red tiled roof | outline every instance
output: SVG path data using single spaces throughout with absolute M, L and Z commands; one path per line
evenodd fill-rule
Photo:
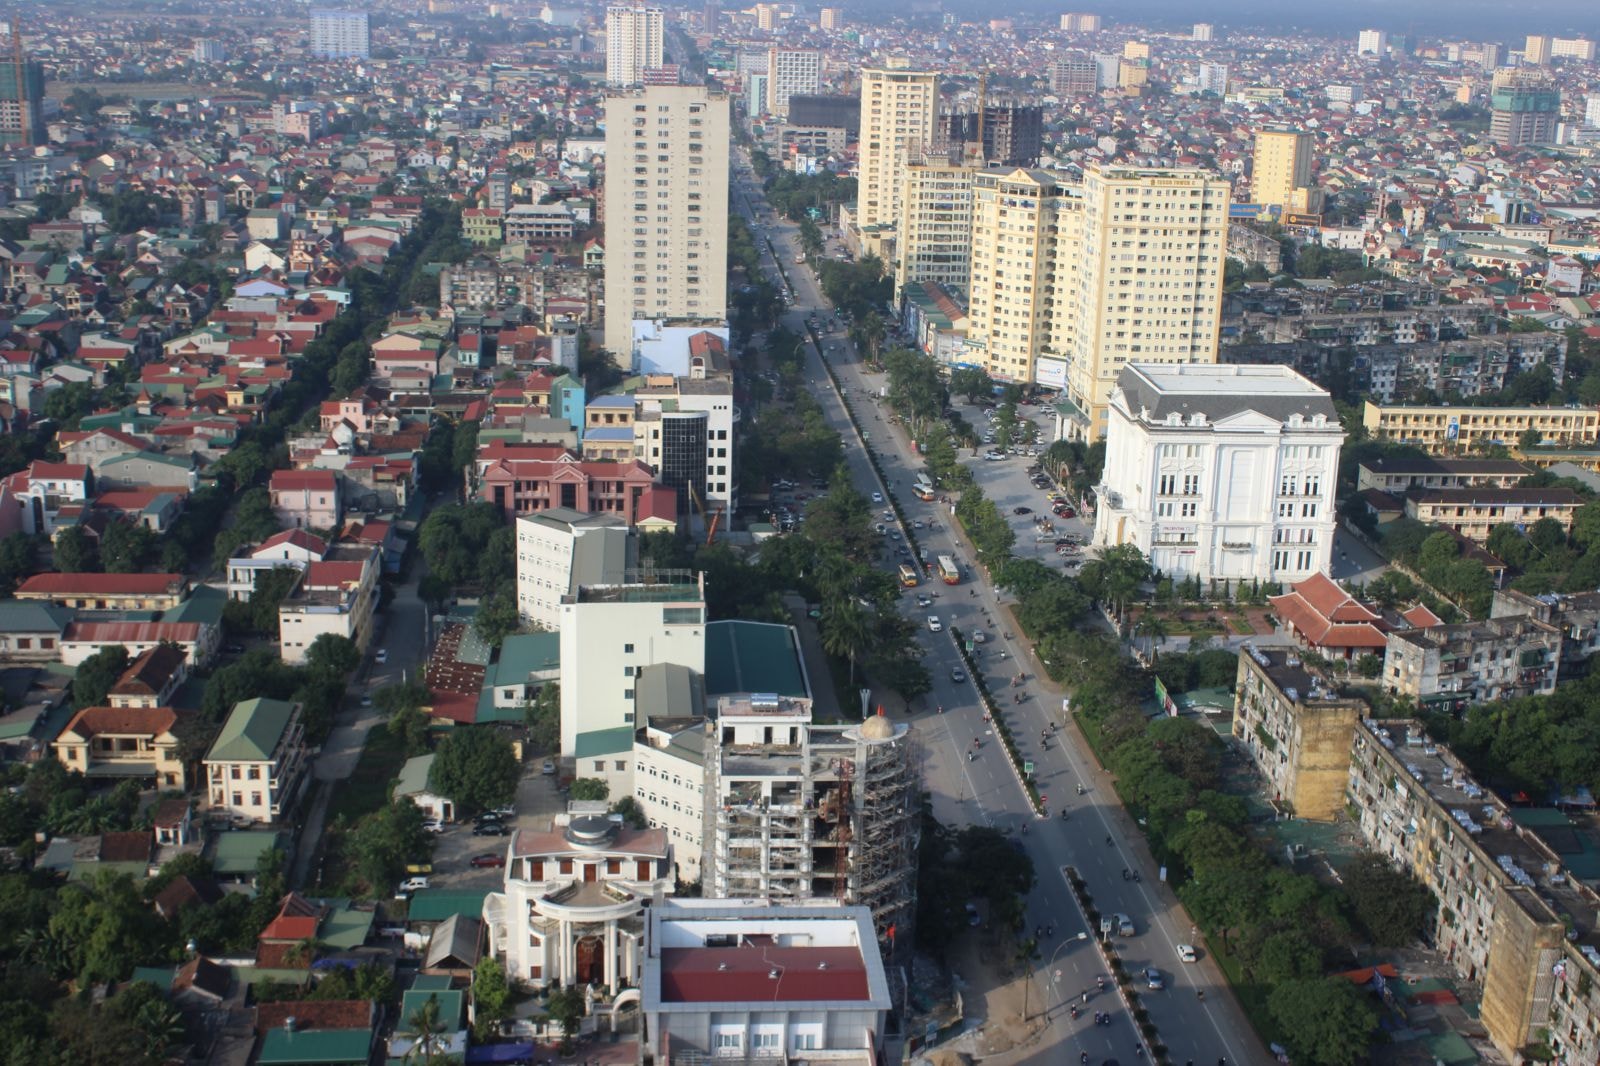
M 1428 628 L 1442 624 L 1442 620 L 1424 604 L 1418 604 L 1402 613 L 1402 617 L 1415 628 Z
M 277 470 L 272 474 L 270 488 L 275 491 L 318 490 L 334 491 L 338 480 L 332 471 L 324 471 Z
M 76 622 L 69 624 L 62 637 L 64 642 L 104 644 L 130 644 L 169 641 L 180 644 L 198 642 L 202 629 L 202 623 L 174 623 L 113 621 L 109 622 Z
M 62 736 L 69 734 L 86 739 L 101 735 L 121 735 L 158 736 L 171 730 L 179 715 L 173 707 L 102 707 L 86 708 L 76 713 L 63 730 Z
M 294 1000 L 259 1004 L 256 1009 L 256 1028 L 260 1034 L 283 1026 L 293 1017 L 296 1030 L 345 1030 L 369 1028 L 372 1023 L 373 1003 L 366 1000 Z
M 148 830 L 109 832 L 102 834 L 100 842 L 99 859 L 104 862 L 148 862 L 151 857 L 154 843 L 153 834 Z
M 1313 607 L 1295 591 L 1283 595 L 1271 597 L 1269 601 L 1280 620 L 1312 646 L 1337 648 L 1360 647 L 1380 648 L 1386 646 L 1386 636 L 1376 625 L 1371 623 L 1339 624 L 1331 622 Z
M 257 557 L 263 551 L 283 545 L 290 545 L 321 556 L 327 553 L 327 544 L 323 539 L 301 529 L 293 529 L 279 532 L 270 537 L 250 552 L 252 557 Z
M 852 947 L 810 947 L 788 948 L 746 946 L 730 948 L 668 948 L 661 951 L 661 1000 L 670 1003 L 698 1003 L 867 1001 L 871 995 L 862 951 Z
M 1347 623 L 1376 622 L 1380 616 L 1361 605 L 1329 578 L 1321 573 L 1317 573 L 1293 585 L 1291 592 L 1298 595 L 1318 613 L 1331 622 Z
M 30 477 L 45 479 L 70 479 L 83 480 L 88 478 L 90 474 L 89 466 L 83 464 L 61 463 L 39 460 L 33 462 L 29 467 Z
M 47 572 L 31 576 L 17 589 L 18 593 L 41 595 L 155 595 L 180 590 L 187 580 L 180 574 L 116 574 Z

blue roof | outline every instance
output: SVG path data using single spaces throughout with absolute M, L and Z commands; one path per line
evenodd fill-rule
M 631 442 L 633 438 L 633 429 L 629 426 L 604 426 L 586 428 L 584 432 L 584 441 L 604 441 Z
M 634 398 L 627 394 L 613 394 L 590 398 L 587 402 L 587 406 L 591 408 L 601 407 L 606 408 L 622 408 L 633 409 L 635 402 Z

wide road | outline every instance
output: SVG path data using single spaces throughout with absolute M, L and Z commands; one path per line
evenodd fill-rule
M 1177 947 L 1197 939 L 1110 785 L 1069 729 L 1054 731 L 1064 720 L 1059 695 L 1035 680 L 1040 666 L 1024 643 L 1007 637 L 997 591 L 986 582 L 946 505 L 918 502 L 908 489 L 921 467 L 904 437 L 868 399 L 884 382 L 883 376 L 864 373 L 845 333 L 831 330 L 822 337 L 844 389 L 854 392 L 864 426 L 909 520 L 925 524 L 915 532 L 930 558 L 952 553 L 963 569 L 963 584 L 952 588 L 934 583 L 904 592 L 906 614 L 924 621 L 920 634 L 935 687 L 910 713 L 927 755 L 925 780 L 937 818 L 947 824 L 984 824 L 1014 832 L 1037 866 L 1037 887 L 1028 900 L 1028 929 L 1055 928 L 1043 938 L 1033 976 L 1030 1012 L 1048 1011 L 1048 1028 L 1042 1038 L 1015 1052 L 989 1058 L 1008 1063 L 1070 1063 L 1086 1052 L 1090 1063 L 1139 1061 L 1138 1039 L 1131 1019 L 1113 991 L 1097 992 L 1095 978 L 1106 971 L 1093 942 L 1076 938 L 1084 925 L 1065 881 L 1065 866 L 1076 867 L 1100 911 L 1127 914 L 1136 931 L 1116 944 L 1130 970 L 1155 967 L 1167 983 L 1164 991 L 1141 990 L 1142 1002 L 1176 1062 L 1271 1062 L 1210 959 L 1184 964 Z M 1036 819 L 983 715 L 972 682 L 952 680 L 960 661 L 949 635 L 952 623 L 966 634 L 982 628 L 991 639 L 979 647 L 979 662 L 994 692 L 1025 697 L 1009 714 L 1013 730 L 1047 797 L 1050 818 Z M 770 238 L 793 283 L 793 303 L 783 323 L 799 334 L 812 313 L 826 324 L 833 316 L 808 267 L 798 266 L 795 226 L 769 223 L 756 236 Z M 885 493 L 814 350 L 808 348 L 805 379 L 833 425 L 845 436 L 848 467 L 861 491 Z M 739 180 L 734 206 L 751 219 L 762 200 L 754 178 Z M 1033 554 L 1031 516 L 1018 517 L 1018 555 Z M 1027 463 L 1015 458 L 996 463 L 977 462 L 978 480 L 990 487 L 988 468 Z M 1066 1005 L 1089 992 L 1074 1021 Z M 1111 1025 L 1093 1025 L 1096 1010 L 1113 1014 Z M 873 694 L 887 708 L 899 708 L 898 697 Z M 940 618 L 941 632 L 932 632 L 925 620 L 930 613 Z M 928 608 L 917 607 L 914 596 L 936 594 Z M 1012 505 L 1008 492 L 995 494 L 1009 516 Z M 776 264 L 763 242 L 766 264 L 777 280 Z M 1019 671 L 1028 679 L 1019 688 L 1008 687 Z M 885 566 L 899 562 L 891 541 Z M 1030 506 L 1039 511 L 1045 497 L 1036 493 Z

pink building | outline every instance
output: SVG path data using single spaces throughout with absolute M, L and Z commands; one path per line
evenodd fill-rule
M 274 513 L 288 528 L 337 529 L 342 521 L 342 500 L 337 476 L 331 471 L 278 470 L 272 476 L 269 487 Z
M 521 444 L 492 439 L 480 448 L 477 459 L 477 498 L 493 503 L 508 519 L 554 507 L 563 507 L 591 514 L 619 514 L 632 526 L 645 511 L 644 503 L 656 480 L 650 467 L 638 461 L 583 460 L 573 451 L 557 445 Z

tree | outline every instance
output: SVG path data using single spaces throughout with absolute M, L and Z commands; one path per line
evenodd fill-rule
M 1412 944 L 1422 936 L 1437 908 L 1437 901 L 1430 889 L 1412 875 L 1395 868 L 1378 855 L 1364 855 L 1352 862 L 1343 872 L 1345 894 L 1357 919 L 1377 946 L 1400 947 Z
M 96 568 L 93 549 L 83 528 L 79 526 L 70 526 L 56 533 L 53 541 L 52 562 L 57 571 L 65 573 L 75 573 L 90 572 Z
M 72 683 L 74 707 L 78 709 L 104 705 L 110 689 L 129 665 L 128 649 L 122 644 L 105 646 L 84 660 L 75 671 Z
M 578 778 L 572 782 L 569 792 L 570 799 L 576 800 L 603 801 L 609 798 L 610 792 L 609 784 L 605 780 L 594 778 Z
M 510 998 L 510 987 L 503 966 L 491 955 L 485 955 L 475 967 L 471 987 L 475 1005 L 476 1024 L 484 1030 L 479 1036 L 491 1036 L 505 1016 Z
M 307 664 L 312 673 L 333 677 L 347 677 L 360 664 L 361 652 L 357 645 L 348 638 L 333 633 L 323 633 L 315 638 L 307 651 Z
M 519 630 L 520 622 L 514 591 L 510 586 L 502 585 L 487 601 L 481 604 L 474 620 L 474 630 L 481 639 L 492 648 L 500 649 L 505 638 Z
M 411 801 L 391 803 L 363 818 L 348 838 L 348 851 L 354 871 L 372 895 L 377 895 L 399 880 L 407 864 L 424 858 L 432 851 L 432 837 L 423 827 L 424 813 Z
M 440 1004 L 437 994 L 430 994 L 427 999 L 407 1016 L 402 1035 L 413 1042 L 412 1052 L 419 1052 L 423 1060 L 430 1063 L 439 1048 L 441 1038 L 447 1027 L 441 1016 Z
M 824 648 L 829 654 L 848 658 L 850 685 L 854 688 L 857 654 L 867 648 L 870 635 L 870 624 L 866 613 L 852 597 L 837 597 L 827 604 L 821 620 L 820 634 Z
M 552 754 L 558 750 L 560 742 L 560 694 L 559 683 L 552 681 L 543 684 L 526 707 L 525 720 L 529 730 L 529 741 L 534 751 Z
M 1268 1009 L 1281 1028 L 1284 1041 L 1295 1061 L 1322 1066 L 1352 1066 L 1367 1059 L 1373 1031 L 1377 1025 L 1378 1013 L 1365 991 L 1338 977 L 1286 981 L 1274 988 L 1268 998 Z
M 154 553 L 156 543 L 154 534 L 147 527 L 122 520 L 110 522 L 101 536 L 99 554 L 102 566 L 108 573 L 132 573 L 141 569 L 150 555 Z
M 511 803 L 521 771 L 510 741 L 496 731 L 479 727 L 464 727 L 453 730 L 439 746 L 430 776 L 430 787 L 442 795 L 450 797 L 461 810 L 470 813 Z
M 648 827 L 648 819 L 643 809 L 633 796 L 624 796 L 611 805 L 609 813 L 621 815 L 625 823 L 632 828 L 641 830 Z
M 562 1038 L 559 1050 L 563 1057 L 571 1055 L 580 1022 L 586 1012 L 586 1000 L 582 991 L 574 987 L 561 987 L 550 992 L 547 1006 L 548 1016 L 562 1028 Z

